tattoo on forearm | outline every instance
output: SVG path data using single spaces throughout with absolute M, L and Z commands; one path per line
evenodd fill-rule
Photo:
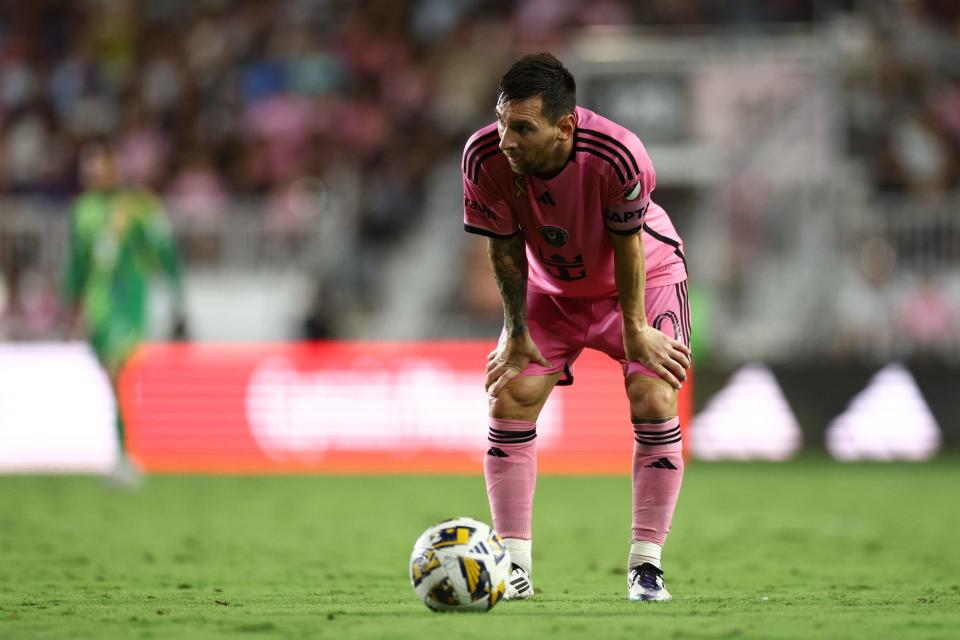
M 499 289 L 504 309 L 504 321 L 509 337 L 518 337 L 523 335 L 527 329 L 526 314 L 526 295 L 528 275 L 528 268 L 525 250 L 525 244 L 521 233 L 509 239 L 489 239 L 488 252 L 495 280 Z

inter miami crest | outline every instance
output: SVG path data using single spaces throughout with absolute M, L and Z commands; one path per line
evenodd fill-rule
M 540 233 L 544 240 L 551 246 L 557 248 L 564 246 L 567 242 L 569 237 L 567 232 L 562 228 L 555 226 L 544 226 L 540 228 Z

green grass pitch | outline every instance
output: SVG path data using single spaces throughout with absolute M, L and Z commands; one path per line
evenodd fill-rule
M 107 490 L 98 478 L 0 477 L 0 638 L 608 638 L 958 638 L 960 628 L 960 459 L 949 457 L 930 464 L 842 465 L 816 457 L 786 464 L 690 464 L 665 559 L 666 581 L 675 599 L 667 604 L 626 602 L 624 566 L 629 530 L 629 480 L 625 477 L 541 477 L 535 516 L 535 582 L 539 593 L 534 601 L 502 603 L 485 615 L 432 614 L 415 598 L 405 571 L 411 544 L 426 526 L 449 515 L 473 515 L 489 521 L 482 477 L 150 477 L 136 494 Z

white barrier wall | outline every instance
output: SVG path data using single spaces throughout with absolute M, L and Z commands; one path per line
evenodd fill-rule
M 483 342 L 368 343 L 149 344 L 127 371 L 124 393 L 132 457 L 148 471 L 237 472 L 419 472 L 473 468 L 486 430 L 469 431 L 483 411 L 481 365 L 488 345 Z M 106 376 L 86 343 L 0 343 L 0 473 L 104 473 L 112 469 L 118 452 L 115 430 L 116 404 Z M 935 455 L 946 440 L 914 376 L 903 366 L 892 363 L 869 379 L 833 416 L 826 430 L 806 432 L 838 460 L 925 460 Z M 680 410 L 685 424 L 693 425 L 685 439 L 693 456 L 702 459 L 789 459 L 800 449 L 803 433 L 774 373 L 756 364 L 733 374 L 691 421 L 688 408 Z M 629 459 L 622 456 L 623 421 L 626 414 L 619 368 L 592 351 L 578 361 L 578 386 L 557 393 L 543 416 L 541 468 L 556 473 L 628 472 Z M 433 416 L 423 403 L 439 389 L 450 406 L 463 407 L 480 399 L 457 430 L 438 440 L 443 427 L 456 427 L 460 414 Z M 943 411 L 943 395 L 953 396 L 953 382 L 934 388 L 926 376 L 927 391 Z
M 270 341 L 279 342 L 301 335 L 303 321 L 313 294 L 314 282 L 302 271 L 273 269 L 269 270 L 236 269 L 220 270 L 190 269 L 185 275 L 185 289 L 187 312 L 191 340 L 198 342 L 213 341 Z M 172 312 L 172 303 L 167 283 L 160 278 L 150 290 L 148 338 L 154 341 L 169 340 Z
M 115 434 L 116 407 L 107 376 L 100 367 L 91 349 L 84 343 L 34 343 L 12 344 L 0 343 L 0 472 L 63 472 L 102 473 L 111 469 L 117 456 L 117 440 Z

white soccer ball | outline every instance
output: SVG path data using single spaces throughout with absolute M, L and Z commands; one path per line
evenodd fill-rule
M 503 597 L 510 569 L 510 557 L 500 537 L 490 526 L 469 517 L 458 517 L 441 522 L 428 528 L 415 543 L 410 561 L 410 579 L 416 594 L 433 611 L 486 611 L 494 607 Z

